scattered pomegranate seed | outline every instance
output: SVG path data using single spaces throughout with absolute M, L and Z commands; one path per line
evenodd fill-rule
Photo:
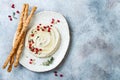
M 30 59 L 30 61 L 33 61 L 33 59 Z
M 48 28 L 48 32 L 50 32 L 51 28 Z
M 12 16 L 8 15 L 9 18 L 12 18 L 10 17 Z
M 56 76 L 58 76 L 56 72 L 55 75 Z
M 39 51 L 42 51 L 42 49 L 39 49 Z
M 31 49 L 31 46 L 29 46 L 29 49 Z
M 45 29 L 48 27 L 44 26 L 42 27 Z
M 18 10 L 15 12 L 19 14 L 20 13 Z
M 54 25 L 49 25 L 52 27 Z
M 33 52 L 34 52 L 34 48 L 30 50 L 32 51 Z
M 34 35 L 35 34 L 31 34 L 32 38 Z
M 44 29 L 41 30 L 44 31 Z
M 36 48 L 36 51 L 38 51 L 38 48 Z
M 51 24 L 55 23 L 53 22 L 52 20 Z
M 37 29 L 38 32 L 40 29 Z
M 53 24 L 55 20 L 56 19 L 52 18 L 51 24 Z
M 50 30 L 47 31 L 50 32 Z
M 47 27 L 49 27 L 48 25 Z
M 57 73 L 57 71 L 54 71 L 54 73 Z
M 15 8 L 15 5 L 13 4 L 12 3 L 11 8 Z
M 57 20 L 57 22 L 60 22 L 60 20 Z
M 52 22 L 53 21 L 56 19 L 52 18 Z
M 12 21 L 12 18 L 10 18 L 10 21 Z
M 30 64 L 32 64 L 31 60 L 29 63 Z
M 33 46 L 31 45 L 33 44 L 29 44 L 29 47 Z
M 37 26 L 37 28 L 40 28 L 40 26 Z
M 60 73 L 60 77 L 63 77 L 62 73 L 61 75 Z

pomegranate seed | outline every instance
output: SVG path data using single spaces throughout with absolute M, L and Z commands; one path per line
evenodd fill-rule
M 44 29 L 41 30 L 44 31 Z
M 38 24 L 41 25 L 43 24 Z
M 30 61 L 33 61 L 33 59 L 30 59 Z
M 29 49 L 31 49 L 31 46 L 29 46 Z
M 57 73 L 57 71 L 54 71 L 54 73 Z
M 42 27 L 45 29 L 48 27 L 44 26 Z
M 10 18 L 10 21 L 12 21 L 12 18 Z
M 11 8 L 15 8 L 15 5 L 13 4 L 12 3 Z
M 32 46 L 32 44 L 29 44 L 29 46 Z
M 63 77 L 62 73 L 61 75 L 60 73 L 60 77 Z
M 40 29 L 37 29 L 38 32 Z
M 37 28 L 40 28 L 40 26 L 37 26 Z
M 18 10 L 15 12 L 19 14 L 20 13 Z
M 38 52 L 38 48 L 36 48 L 36 52 Z
M 53 22 L 52 20 L 51 24 L 55 23 Z
M 53 21 L 56 19 L 52 18 L 52 22 Z
M 34 49 L 31 49 L 32 52 L 34 52 Z
M 47 31 L 50 32 L 50 30 Z
M 49 25 L 52 27 L 54 25 Z
M 60 22 L 60 20 L 57 20 L 57 22 Z
M 48 32 L 50 32 L 51 28 L 48 28 Z
M 30 64 L 32 64 L 31 60 L 29 63 Z
M 31 34 L 32 38 L 34 35 L 35 34 Z
M 42 49 L 39 49 L 39 51 L 42 51 Z
M 56 76 L 58 76 L 56 72 L 55 75 Z
M 10 17 L 12 16 L 8 15 L 9 18 L 12 18 Z

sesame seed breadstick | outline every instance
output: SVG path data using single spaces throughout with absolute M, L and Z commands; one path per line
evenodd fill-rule
M 26 5 L 27 4 L 24 4 L 22 10 L 21 16 L 20 17 L 20 21 L 18 25 L 18 30 L 17 28 L 16 36 L 20 35 L 19 34 L 22 28 L 23 18 Z M 12 50 L 5 62 L 3 66 L 3 69 L 6 68 L 7 65 L 10 60 L 10 59 L 14 53 L 12 52 L 15 52 L 15 48 L 14 51 Z M 15 41 L 16 42 L 17 41 L 17 37 L 16 37 Z
M 21 55 L 24 45 L 24 42 L 26 33 L 24 33 L 22 40 L 18 49 L 15 62 L 14 65 L 14 67 L 17 67 L 19 62 L 19 59 Z M 36 9 L 36 7 L 34 7 L 31 12 L 27 19 L 25 24 L 22 25 L 28 25 Z

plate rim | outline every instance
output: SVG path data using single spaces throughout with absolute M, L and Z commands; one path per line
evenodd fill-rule
M 51 12 L 50 13 L 60 14 L 58 15 L 60 15 L 64 18 L 68 28 L 67 31 L 68 29 L 68 43 L 66 49 L 65 53 L 64 51 L 65 54 L 64 55 L 57 65 L 53 67 L 48 69 L 48 68 L 45 70 L 38 71 L 30 69 L 31 68 L 26 67 L 24 63 L 23 64 L 21 60 L 19 60 L 19 62 L 20 64 L 27 69 L 33 72 L 47 72 L 52 70 L 59 66 L 62 62 L 66 55 L 70 44 L 70 29 L 67 21 L 65 17 L 66 16 L 64 16 L 58 12 L 52 11 L 43 11 L 36 13 L 34 16 L 48 12 L 47 13 Z

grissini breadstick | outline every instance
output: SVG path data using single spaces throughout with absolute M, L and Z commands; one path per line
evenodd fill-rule
M 23 35 L 26 31 L 29 23 L 33 15 L 37 8 L 38 7 L 34 7 L 32 10 L 25 23 L 23 26 L 23 28 L 15 43 L 14 46 L 11 51 L 9 56 L 7 58 L 3 66 L 3 68 L 5 68 L 10 60 L 11 57 L 15 52 L 19 43 L 20 43 L 21 39 L 23 36 Z
M 12 57 L 11 61 L 10 59 L 10 64 L 7 70 L 9 72 L 11 72 L 13 63 L 14 63 L 14 61 L 15 53 Z
M 23 18 L 26 5 L 27 4 L 24 4 L 22 10 L 20 17 L 20 19 L 17 30 L 16 34 L 15 43 L 17 40 L 17 36 L 19 35 L 22 28 Z M 6 67 L 10 59 L 7 61 L 6 59 L 7 63 L 7 64 L 5 63 L 4 62 L 3 69 L 6 68 Z M 10 53 L 8 57 L 11 58 L 12 56 Z
M 17 35 L 18 37 L 20 33 L 23 26 L 23 21 L 25 13 L 26 7 L 28 10 L 28 6 L 25 5 L 27 4 L 24 4 L 22 10 L 20 18 L 19 26 L 18 26 L 16 34 L 15 41 L 17 40 Z M 14 63 L 15 53 L 14 54 L 11 58 L 10 60 L 10 64 L 7 71 L 10 72 L 11 72 L 13 63 Z
M 25 33 L 19 45 L 18 50 L 16 55 L 16 59 L 14 65 L 14 67 L 17 67 L 19 62 L 19 59 L 21 55 L 24 45 L 24 42 L 26 33 Z
M 27 3 L 26 6 L 23 19 L 23 24 L 25 24 L 25 22 L 28 16 L 28 12 L 29 6 Z
M 28 4 L 26 4 L 25 12 L 24 11 L 23 24 L 25 24 L 25 22 L 28 16 L 28 8 L 29 8 L 29 5 Z M 16 59 L 18 57 L 18 53 L 20 52 L 18 50 L 21 49 L 24 46 L 20 44 L 24 44 L 24 40 L 23 40 L 25 36 L 25 34 L 22 39 L 21 42 L 19 43 L 18 49 L 16 53 Z M 17 63 L 15 59 L 15 63 Z M 18 64 L 16 66 L 17 67 Z M 22 51 L 21 52 L 22 52 Z M 14 66 L 15 66 L 15 65 Z
M 33 7 L 30 14 L 27 19 L 26 22 L 25 26 L 26 24 L 27 26 L 30 22 L 33 15 L 37 8 L 38 7 Z
M 15 42 L 17 38 L 17 37 L 20 33 L 22 29 L 23 25 L 23 18 L 26 6 L 26 4 L 24 4 L 22 10 L 20 17 L 20 19 L 16 33 L 16 35 Z
M 21 42 L 17 52 L 16 59 L 14 65 L 14 67 L 17 67 L 19 62 L 19 59 L 21 55 L 24 44 L 24 41 L 26 33 L 24 33 L 24 35 L 22 39 L 22 42 Z M 34 12 L 36 11 L 33 11 L 37 8 L 35 7 L 34 7 L 31 12 L 26 21 L 27 22 L 28 21 L 27 25 L 28 24 L 29 24 L 30 21 Z M 23 24 L 24 25 L 27 23 Z

